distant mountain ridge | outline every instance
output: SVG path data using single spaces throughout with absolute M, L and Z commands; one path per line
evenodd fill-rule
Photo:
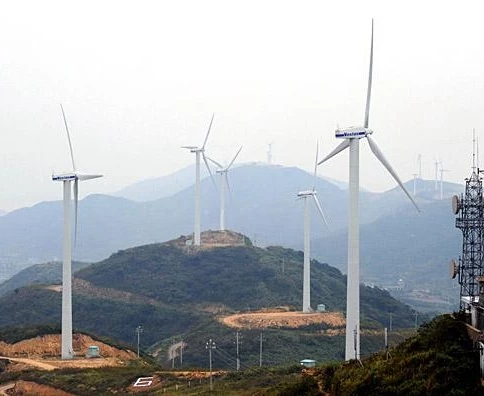
M 151 201 L 170 196 L 179 192 L 193 184 L 195 168 L 195 165 L 190 165 L 175 172 L 170 175 L 143 180 L 127 186 L 112 194 L 115 196 L 139 202 Z M 200 173 L 202 178 L 208 177 L 208 172 L 205 167 L 201 167 Z
M 73 253 L 73 259 L 89 262 L 97 261 L 120 249 L 173 239 L 180 235 L 192 233 L 193 227 L 193 185 L 172 195 L 149 202 L 136 202 L 123 198 L 104 195 L 91 195 L 81 201 L 79 207 L 79 228 L 77 243 Z M 313 187 L 314 176 L 298 168 L 259 164 L 247 164 L 234 167 L 230 174 L 231 194 L 227 196 L 226 219 L 227 228 L 247 234 L 257 246 L 280 245 L 298 249 L 302 248 L 303 230 L 303 208 L 296 196 L 297 192 Z M 30 208 L 22 208 L 0 217 L 0 272 L 9 270 L 8 276 L 32 263 L 36 263 L 59 260 L 62 254 L 62 205 L 60 201 L 40 203 Z M 347 211 L 347 192 L 318 177 L 315 187 L 329 222 L 329 230 L 316 216 L 312 222 L 313 255 L 345 271 Z M 361 192 L 361 216 L 362 230 L 377 220 L 392 219 L 394 230 L 387 230 L 387 236 L 412 233 L 408 227 L 404 230 L 407 220 L 417 218 L 407 198 L 398 187 L 383 193 Z M 434 181 L 417 180 L 416 198 L 424 213 L 419 224 L 419 238 L 405 238 L 417 255 L 421 252 L 430 253 L 428 240 L 433 234 L 431 230 L 435 222 L 449 217 L 448 201 L 440 201 L 440 191 L 436 191 Z M 202 196 L 202 230 L 218 230 L 219 210 L 219 196 L 210 179 L 206 178 L 201 182 Z M 435 253 L 448 252 L 450 247 L 457 246 L 460 236 L 448 221 L 444 227 L 438 229 L 446 239 L 432 242 Z M 374 257 L 376 252 L 383 257 L 388 257 L 390 245 L 377 240 L 368 247 L 376 250 L 367 252 L 362 238 L 362 269 L 381 261 L 366 258 Z M 446 198 L 457 192 L 463 192 L 463 186 L 444 182 L 444 192 Z M 414 181 L 408 181 L 405 186 L 412 192 Z M 427 211 L 437 218 L 426 216 Z M 379 232 L 376 228 L 371 234 Z

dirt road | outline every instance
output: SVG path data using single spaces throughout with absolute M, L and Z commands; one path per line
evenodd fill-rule
M 4 359 L 9 360 L 15 362 L 22 363 L 26 365 L 35 367 L 40 369 L 49 371 L 54 370 L 58 368 L 53 365 L 36 360 L 31 359 L 27 358 L 19 358 L 0 356 L 0 359 Z
M 15 383 L 8 383 L 6 384 L 0 385 L 0 395 L 3 396 L 8 396 L 8 395 L 7 391 L 15 387 Z

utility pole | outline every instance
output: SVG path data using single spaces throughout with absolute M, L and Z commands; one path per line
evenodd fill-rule
M 260 337 L 260 353 L 259 366 L 262 367 L 262 352 L 263 350 L 262 346 L 263 342 L 262 332 L 261 330 Z
M 210 391 L 214 390 L 213 389 L 212 369 L 212 349 L 215 349 L 216 347 L 215 342 L 211 339 L 208 340 L 206 344 L 206 349 L 210 350 L 209 351 L 209 361 L 210 381 Z
M 140 333 L 144 332 L 142 326 L 139 325 L 136 329 L 137 337 L 137 356 L 139 359 L 140 345 Z
M 174 368 L 175 352 L 175 340 L 173 340 L 172 343 L 172 349 L 171 347 L 172 351 L 172 369 Z
M 239 331 L 237 331 L 236 334 L 236 370 L 239 371 L 240 369 L 240 365 L 239 348 Z
M 384 328 L 385 345 L 386 357 L 387 361 L 391 356 L 390 355 L 389 349 L 388 338 L 388 329 L 386 328 Z

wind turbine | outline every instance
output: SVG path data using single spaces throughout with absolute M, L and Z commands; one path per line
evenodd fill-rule
M 74 228 L 75 232 L 74 242 L 76 242 L 77 236 L 78 201 L 79 181 L 82 181 L 102 177 L 102 175 L 96 174 L 86 174 L 78 172 L 75 165 L 73 150 L 68 127 L 63 107 L 61 104 L 61 109 L 68 139 L 72 164 L 73 172 L 52 175 L 52 181 L 63 181 L 63 263 L 62 286 L 62 324 L 61 347 L 61 355 L 62 359 L 73 359 L 74 353 L 72 343 L 72 277 L 71 262 L 72 258 L 71 241 L 71 183 L 74 182 L 73 189 L 74 196 L 75 224 Z
M 237 157 L 242 149 L 241 146 L 231 161 L 228 166 L 225 167 L 216 161 L 208 157 L 205 158 L 212 162 L 219 168 L 215 171 L 221 176 L 220 199 L 220 231 L 225 231 L 225 191 L 226 187 L 230 192 L 230 186 L 228 180 L 228 172 Z
M 418 168 L 418 178 L 421 179 L 422 179 L 422 155 L 420 154 L 419 153 L 417 158 Z
M 443 192 L 444 188 L 443 184 L 444 184 L 443 180 L 443 176 L 444 172 L 448 172 L 449 170 L 443 168 L 443 164 L 441 160 L 440 165 L 440 200 L 443 200 L 444 190 Z
M 197 146 L 182 146 L 182 148 L 188 149 L 191 153 L 195 153 L 196 157 L 196 169 L 195 192 L 195 203 L 194 226 L 194 245 L 199 246 L 200 244 L 200 178 L 200 157 L 201 155 L 209 172 L 210 176 L 213 181 L 213 177 L 205 155 L 205 148 L 210 132 L 214 117 L 213 113 L 210 123 L 205 139 L 201 148 Z
M 267 146 L 268 146 L 267 153 L 267 162 L 269 165 L 272 164 L 272 148 L 273 142 L 269 142 Z
M 438 168 L 439 162 L 436 157 L 434 164 L 435 166 L 435 182 L 434 187 L 435 185 L 435 191 L 437 191 L 438 187 Z
M 363 126 L 351 127 L 344 129 L 335 129 L 336 138 L 344 139 L 342 143 L 317 164 L 323 163 L 342 151 L 349 147 L 349 199 L 348 242 L 348 264 L 347 287 L 346 335 L 345 360 L 353 358 L 359 359 L 360 355 L 360 303 L 359 280 L 359 139 L 366 138 L 372 152 L 397 182 L 414 205 L 419 210 L 415 202 L 371 136 L 373 132 L 369 127 L 369 117 L 372 81 L 373 47 L 373 19 L 372 22 L 371 47 L 370 53 L 369 74 L 364 122 Z
M 314 182 L 312 190 L 300 191 L 297 195 L 300 199 L 304 199 L 304 254 L 303 277 L 303 312 L 308 313 L 312 311 L 310 303 L 310 219 L 310 204 L 309 200 L 312 198 L 324 222 L 328 226 L 326 218 L 317 197 L 315 188 L 317 167 L 318 163 L 318 147 L 317 145 L 314 173 Z

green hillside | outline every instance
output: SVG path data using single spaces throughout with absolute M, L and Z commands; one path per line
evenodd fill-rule
M 18 288 L 26 285 L 39 284 L 53 284 L 61 282 L 62 278 L 62 262 L 48 262 L 45 263 L 33 265 L 22 270 L 10 279 L 0 284 L 0 296 L 4 295 Z M 89 263 L 76 261 L 72 261 L 72 271 L 75 272 L 91 264 Z
M 249 245 L 197 249 L 165 243 L 142 246 L 117 252 L 107 259 L 78 271 L 73 284 L 73 323 L 75 329 L 115 339 L 131 345 L 135 345 L 135 328 L 141 324 L 144 330 L 141 339 L 141 348 L 161 351 L 160 361 L 166 361 L 166 351 L 170 344 L 181 339 L 187 343 L 184 359 L 184 365 L 199 366 L 206 363 L 205 341 L 209 338 L 216 339 L 222 353 L 226 351 L 225 357 L 215 364 L 221 368 L 232 366 L 235 330 L 219 323 L 216 319 L 217 315 L 286 305 L 293 310 L 300 310 L 302 295 L 302 252 L 276 247 L 264 249 Z M 324 327 L 314 325 L 296 330 L 264 329 L 264 359 L 267 364 L 297 363 L 299 359 L 310 355 L 321 361 L 342 359 L 344 336 L 325 337 L 320 334 Z M 43 324 L 59 325 L 60 321 L 61 294 L 57 291 L 37 285 L 18 289 L 0 298 L 0 305 L 11 308 L 0 316 L 0 326 Z M 362 287 L 361 294 L 362 327 L 368 330 L 362 337 L 362 354 L 383 348 L 382 329 L 387 325 L 390 311 L 394 314 L 393 328 L 413 327 L 413 315 L 409 307 L 392 298 L 387 292 L 377 288 Z M 343 312 L 345 308 L 346 279 L 338 270 L 326 264 L 312 261 L 312 306 L 323 302 L 329 311 Z M 244 361 L 248 366 L 258 365 L 260 330 L 242 330 Z
M 246 368 L 244 364 L 239 372 L 232 368 L 213 377 L 213 391 L 209 391 L 209 378 L 196 379 L 196 370 L 187 376 L 177 376 L 177 371 L 166 371 L 148 361 L 134 361 L 125 367 L 94 369 L 67 368 L 49 372 L 36 370 L 6 372 L 9 360 L 0 360 L 0 383 L 21 379 L 51 386 L 77 395 L 108 394 L 131 394 L 128 388 L 138 377 L 159 376 L 163 382 L 158 386 L 146 391 L 142 394 L 195 395 L 207 394 L 230 395 L 384 395 L 390 396 L 405 395 L 483 395 L 483 388 L 480 382 L 478 358 L 478 351 L 473 348 L 464 324 L 451 316 L 445 315 L 435 319 L 399 345 L 390 349 L 389 354 L 381 352 L 364 359 L 359 363 L 355 361 L 340 363 L 320 364 L 313 370 L 301 370 L 300 365 L 295 364 L 269 368 L 267 361 L 263 367 Z M 218 349 L 213 350 L 213 359 L 215 366 L 227 353 Z M 294 339 L 283 339 L 294 346 Z M 205 355 L 205 365 L 199 367 L 206 367 L 208 359 Z
M 182 249 L 169 243 L 148 245 L 120 251 L 106 260 L 92 265 L 76 273 L 76 277 L 86 280 L 99 287 L 111 287 L 158 300 L 168 304 L 224 304 L 228 310 L 245 310 L 286 305 L 296 310 L 302 305 L 302 274 L 303 252 L 277 247 L 260 248 L 252 246 L 221 247 L 207 250 L 193 251 Z M 346 290 L 346 277 L 338 270 L 326 264 L 313 260 L 311 270 L 311 302 L 313 307 L 322 302 L 329 311 L 341 311 L 345 310 Z M 410 308 L 393 299 L 387 292 L 378 288 L 362 287 L 362 314 L 365 320 L 376 325 L 385 326 L 388 321 L 388 313 L 393 312 L 397 321 L 395 327 L 410 327 L 413 323 L 413 317 Z
M 478 356 L 478 351 L 473 349 L 472 342 L 468 336 L 465 325 L 449 315 L 444 315 L 421 327 L 417 335 L 406 340 L 391 351 L 390 356 L 383 354 L 377 354 L 362 362 L 362 366 L 356 363 L 322 368 L 316 375 L 316 379 L 323 383 L 325 389 L 329 394 L 356 395 L 477 395 L 483 392 L 480 382 Z

